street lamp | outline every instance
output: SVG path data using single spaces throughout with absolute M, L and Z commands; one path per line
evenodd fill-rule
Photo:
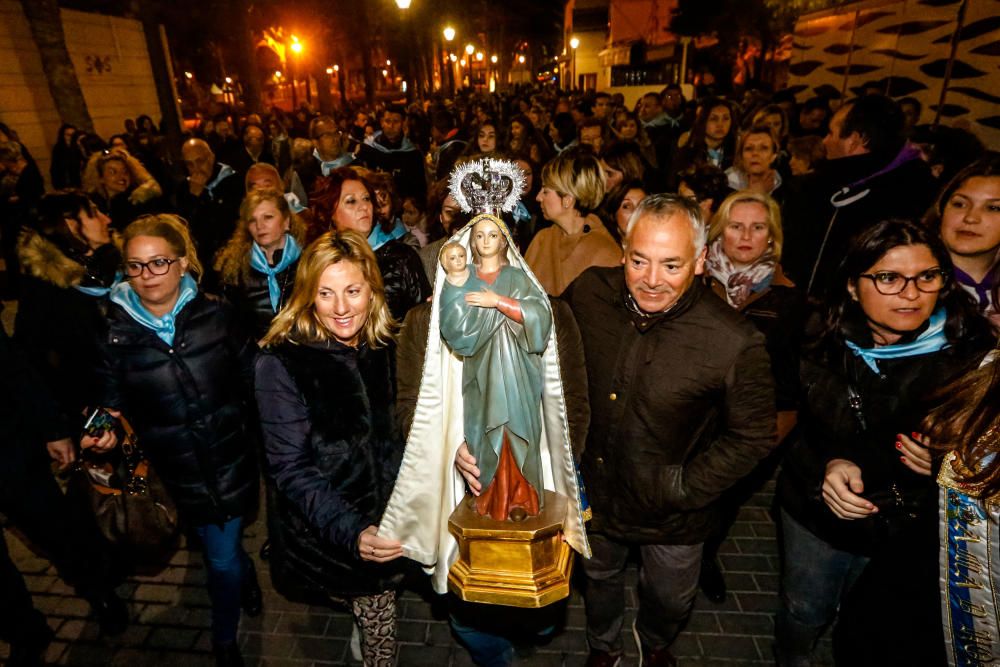
M 470 56 L 475 52 L 475 46 L 470 43 L 466 45 L 465 49 L 465 53 Z
M 444 38 L 447 42 L 451 42 L 456 36 L 456 32 L 454 28 L 450 26 L 448 26 L 443 29 L 443 34 Z
M 411 4 L 411 0 L 396 0 L 397 7 L 402 10 L 405 10 L 409 8 Z
M 494 54 L 490 56 L 491 63 L 496 64 L 498 61 L 498 56 Z
M 484 53 L 480 51 L 475 54 L 476 61 L 480 61 L 480 62 L 484 60 Z
M 580 44 L 580 40 L 575 36 L 570 39 L 570 46 L 572 50 L 572 73 L 571 90 L 575 90 L 577 86 L 576 81 L 577 76 L 576 69 L 576 52 Z

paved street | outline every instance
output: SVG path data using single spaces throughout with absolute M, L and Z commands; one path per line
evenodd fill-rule
M 157 575 L 131 577 L 119 592 L 130 600 L 134 623 L 123 636 L 109 641 L 98 637 L 96 624 L 87 619 L 88 606 L 62 583 L 47 562 L 31 553 L 15 536 L 7 534 L 13 557 L 25 574 L 37 607 L 47 614 L 57 637 L 46 657 L 52 664 L 192 667 L 211 664 L 210 614 L 200 553 L 184 548 L 177 552 L 167 568 Z M 674 646 L 682 667 L 708 666 L 771 665 L 772 615 L 777 603 L 778 554 L 774 526 L 768 515 L 773 486 L 771 482 L 745 506 L 722 549 L 721 560 L 731 592 L 724 603 L 716 605 L 699 596 L 691 622 Z M 271 666 L 351 665 L 347 644 L 350 633 L 350 617 L 344 610 L 293 604 L 282 599 L 270 586 L 266 563 L 257 563 L 265 593 L 265 612 L 256 619 L 243 619 L 241 639 L 247 663 Z M 472 664 L 464 650 L 453 640 L 441 605 L 429 602 L 430 597 L 408 590 L 403 593 L 400 605 L 400 666 L 460 667 Z M 546 667 L 583 665 L 587 652 L 584 631 L 584 612 L 580 595 L 576 590 L 568 603 L 565 625 L 549 644 L 532 655 L 519 658 L 518 664 Z M 259 521 L 247 530 L 246 547 L 255 556 L 264 538 L 263 522 Z M 627 665 L 637 664 L 633 640 L 626 630 Z M 625 628 L 631 625 L 635 598 L 633 590 L 628 591 L 629 616 Z M 636 580 L 634 566 L 628 576 L 632 586 Z M 7 647 L 0 647 L 1 660 Z

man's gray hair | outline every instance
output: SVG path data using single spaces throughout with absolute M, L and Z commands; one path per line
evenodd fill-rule
M 630 237 L 635 226 L 640 218 L 647 216 L 663 219 L 676 215 L 680 215 L 686 218 L 692 227 L 694 244 L 694 253 L 696 257 L 700 255 L 707 243 L 708 229 L 703 218 L 702 210 L 695 200 L 678 194 L 668 193 L 649 195 L 643 199 L 633 212 L 629 219 L 626 230 L 626 242 Z
M 13 163 L 19 161 L 23 156 L 23 151 L 21 145 L 15 141 L 9 141 L 5 142 L 0 142 L 0 162 L 9 163 Z

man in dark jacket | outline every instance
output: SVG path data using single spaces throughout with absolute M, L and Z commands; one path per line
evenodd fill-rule
M 789 183 L 782 215 L 784 223 L 785 241 L 782 263 L 786 272 L 797 285 L 805 286 L 809 295 L 823 298 L 832 274 L 843 255 L 851 238 L 876 222 L 892 218 L 920 219 L 938 191 L 930 171 L 920 157 L 919 150 L 906 143 L 903 133 L 903 117 L 895 102 L 885 96 L 871 95 L 843 105 L 831 119 L 829 132 L 823 141 L 828 158 L 815 171 Z
M 420 201 L 426 200 L 427 190 L 423 156 L 419 150 L 404 133 L 406 115 L 403 106 L 391 105 L 384 111 L 380 121 L 381 130 L 364 141 L 358 154 L 358 160 L 363 166 L 376 171 L 383 171 L 392 175 L 401 198 L 413 197 Z
M 613 667 L 621 661 L 624 612 L 624 571 L 630 547 L 638 544 L 642 558 L 638 615 L 633 629 L 646 665 L 670 665 L 673 659 L 668 650 L 690 612 L 696 591 L 703 543 L 715 527 L 718 497 L 752 470 L 775 447 L 776 433 L 773 380 L 762 334 L 696 279 L 704 267 L 706 233 L 697 204 L 676 195 L 655 195 L 644 200 L 634 213 L 626 236 L 624 268 L 591 268 L 580 276 L 565 293 L 580 326 L 586 362 L 592 419 L 581 467 L 594 515 L 589 534 L 594 558 L 582 562 L 587 581 L 585 596 L 590 665 Z
M 16 249 L 18 237 L 22 228 L 30 226 L 38 202 L 44 193 L 44 184 L 42 176 L 35 162 L 26 155 L 22 146 L 16 141 L 0 142 L 0 175 L 4 182 L 4 187 L 0 195 L 0 247 L 6 268 L 6 293 L 2 295 L 6 299 L 17 297 L 19 262 Z
M 338 168 L 348 166 L 354 161 L 354 157 L 348 150 L 347 138 L 332 117 L 322 114 L 311 121 L 309 127 L 309 134 L 314 146 L 312 153 L 312 159 L 308 159 L 302 167 L 297 170 L 299 178 L 307 195 L 311 194 L 317 178 L 329 175 L 331 171 Z
M 46 552 L 61 573 L 91 605 L 105 634 L 116 634 L 123 631 L 128 621 L 128 611 L 111 586 L 108 555 L 93 523 L 87 522 L 61 492 L 49 468 L 46 452 L 64 468 L 75 460 L 70 428 L 33 368 L 26 363 L 24 353 L 14 347 L 1 326 L 0 329 L 0 407 L 0 510 L 33 544 Z M 23 579 L 9 556 L 3 531 L 0 527 L 0 638 L 11 643 L 8 665 L 41 665 L 41 656 L 53 635 L 42 614 L 35 609 Z
M 188 223 L 192 235 L 197 245 L 198 256 L 206 267 L 210 267 L 217 251 L 230 237 L 235 229 L 241 203 L 245 193 L 243 178 L 230 166 L 216 160 L 216 155 L 204 140 L 193 138 L 185 142 L 182 148 L 182 157 L 188 176 L 176 189 L 175 209 Z

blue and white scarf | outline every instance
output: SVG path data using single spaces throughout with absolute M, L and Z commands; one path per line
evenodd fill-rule
M 85 294 L 96 297 L 103 297 L 109 294 L 112 289 L 122 281 L 123 275 L 122 271 L 117 271 L 114 276 L 111 286 L 95 285 L 90 286 L 80 285 L 74 285 L 73 287 L 78 291 Z
M 947 318 L 947 314 L 944 308 L 939 308 L 930 316 L 928 328 L 914 340 L 908 343 L 869 348 L 862 348 L 850 341 L 846 341 L 847 347 L 857 356 L 861 358 L 877 375 L 880 371 L 876 362 L 881 359 L 892 359 L 927 354 L 939 351 L 949 345 L 944 329 Z
M 401 237 L 406 234 L 406 229 L 401 220 L 397 218 L 392 228 L 388 233 L 384 232 L 379 224 L 374 225 L 368 237 L 369 246 L 374 251 L 390 241 Z
M 284 246 L 281 258 L 275 266 L 271 267 L 262 248 L 256 242 L 252 243 L 250 266 L 260 273 L 265 274 L 267 278 L 269 297 L 272 310 L 277 313 L 281 298 L 281 289 L 276 276 L 286 269 L 300 257 L 302 251 L 294 238 L 286 232 Z
M 345 153 L 333 160 L 327 161 L 323 160 L 318 151 L 315 147 L 312 156 L 320 163 L 322 175 L 327 177 L 333 170 L 350 165 L 354 160 L 354 156 L 349 153 Z
M 219 163 L 220 170 L 216 177 L 209 183 L 205 184 L 205 190 L 207 190 L 210 198 L 215 199 L 214 188 L 218 186 L 224 179 L 235 174 L 236 173 L 234 169 L 228 165 L 221 163 Z
M 143 306 L 139 297 L 127 281 L 121 282 L 112 288 L 110 294 L 110 300 L 123 308 L 132 319 L 141 325 L 151 330 L 168 345 L 172 346 L 174 338 L 176 317 L 187 303 L 194 299 L 198 292 L 198 285 L 191 275 L 186 273 L 182 278 L 180 284 L 180 293 L 170 313 L 158 318 L 151 313 Z

